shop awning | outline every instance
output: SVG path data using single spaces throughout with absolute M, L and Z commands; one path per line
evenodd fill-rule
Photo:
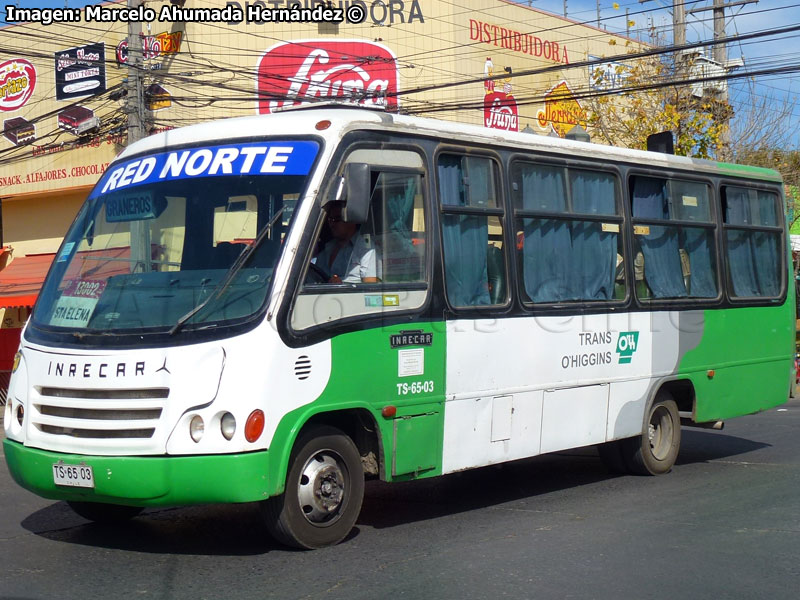
M 50 253 L 17 257 L 0 272 L 0 308 L 27 306 L 33 306 L 37 297 L 43 281 L 54 258 L 56 253 Z
M 46 253 L 15 258 L 5 269 L 0 270 L 0 308 L 10 307 L 33 306 L 49 268 L 56 255 L 55 253 Z M 79 279 L 96 281 L 103 280 L 118 275 L 131 273 L 130 247 L 116 247 L 93 250 L 79 251 L 64 276 L 67 280 Z M 158 246 L 153 245 L 153 252 L 157 252 Z

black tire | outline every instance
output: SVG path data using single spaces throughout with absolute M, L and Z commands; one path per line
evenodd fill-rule
M 262 502 L 262 511 L 268 530 L 276 540 L 287 545 L 303 549 L 314 549 L 337 544 L 349 534 L 360 512 L 364 491 L 364 475 L 359 452 L 352 440 L 340 430 L 322 425 L 303 433 L 295 444 L 289 466 L 284 494 Z
M 671 395 L 667 392 L 661 391 L 648 409 L 643 428 L 643 435 L 621 441 L 621 453 L 628 470 L 632 473 L 642 475 L 659 475 L 669 472 L 673 466 L 679 453 L 681 433 L 680 428 L 680 419 L 677 406 Z
M 77 501 L 68 501 L 67 503 L 73 511 L 83 518 L 94 522 L 108 524 L 126 521 L 137 516 L 143 511 L 142 507 L 101 503 Z

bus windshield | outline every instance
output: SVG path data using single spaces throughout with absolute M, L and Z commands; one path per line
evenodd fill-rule
M 211 326 L 246 320 L 263 306 L 288 227 L 318 150 L 317 142 L 293 140 L 196 147 L 165 152 L 112 165 L 89 196 L 63 242 L 34 311 L 33 323 L 48 328 L 64 328 L 87 333 L 159 331 Z

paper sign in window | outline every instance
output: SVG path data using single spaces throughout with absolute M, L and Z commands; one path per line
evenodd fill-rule
M 50 325 L 68 327 L 86 327 L 93 313 L 95 307 L 106 286 L 106 281 L 83 279 L 69 281 L 57 303 L 50 321 Z
M 404 377 L 424 375 L 424 348 L 398 350 L 398 377 Z

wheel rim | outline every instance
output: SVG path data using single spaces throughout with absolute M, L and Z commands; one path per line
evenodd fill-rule
M 651 453 L 654 458 L 658 460 L 665 460 L 668 456 L 671 449 L 674 432 L 674 426 L 669 411 L 663 406 L 659 406 L 652 412 L 648 427 L 648 436 Z
M 345 495 L 347 478 L 343 459 L 335 452 L 331 450 L 321 450 L 308 459 L 302 470 L 298 483 L 297 495 L 302 514 L 309 523 L 318 526 L 329 526 L 338 519 L 346 499 Z

